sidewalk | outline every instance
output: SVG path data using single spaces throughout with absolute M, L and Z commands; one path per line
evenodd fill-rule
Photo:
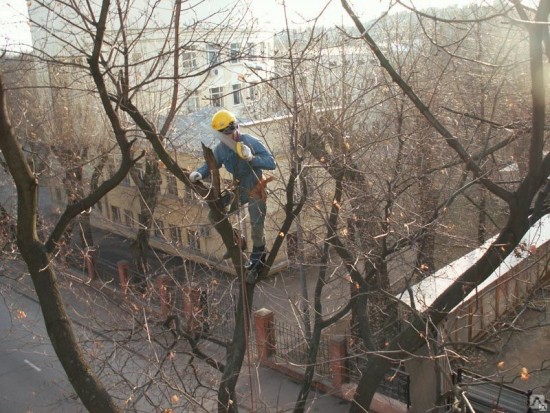
M 250 382 L 248 374 L 248 367 L 244 366 L 241 373 L 238 387 L 238 391 L 241 395 L 240 405 L 243 411 L 259 413 L 268 413 L 275 412 L 280 413 L 293 411 L 295 403 L 301 387 L 299 383 L 294 382 L 285 376 L 268 368 L 252 366 L 252 385 L 254 389 L 253 400 L 250 397 Z M 343 413 L 349 411 L 349 403 L 339 398 L 311 390 L 308 405 L 305 410 L 309 412 L 332 413 Z

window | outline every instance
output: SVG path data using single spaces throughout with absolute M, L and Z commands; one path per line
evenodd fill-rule
M 206 50 L 206 56 L 207 64 L 210 66 L 217 64 L 219 61 L 219 49 L 216 45 L 210 44 L 208 44 Z
M 233 90 L 233 104 L 236 105 L 242 104 L 243 102 L 241 90 L 242 86 L 241 84 L 235 84 L 232 86 Z
M 141 182 L 143 182 L 145 174 L 145 166 L 143 163 L 139 163 L 134 166 L 134 167 L 137 173 L 138 177 Z
M 133 211 L 125 209 L 124 212 L 124 219 L 125 225 L 129 227 L 133 227 L 134 223 Z
M 216 87 L 210 89 L 210 95 L 211 105 L 217 107 L 223 107 L 223 87 Z
M 188 110 L 193 112 L 194 111 L 198 111 L 200 108 L 200 100 L 199 95 L 197 91 L 194 92 L 188 96 L 187 103 Z
M 168 175 L 167 178 L 167 193 L 171 195 L 178 196 L 177 180 L 176 179 L 173 175 Z
M 121 222 L 120 210 L 119 208 L 115 206 L 111 206 L 111 217 L 114 222 Z
M 188 243 L 190 248 L 194 250 L 200 251 L 200 236 L 199 231 L 188 229 L 187 232 Z
M 197 66 L 196 56 L 195 52 L 186 52 L 182 53 L 182 69 L 187 70 L 185 71 L 190 71 L 194 70 Z
M 233 62 L 237 62 L 239 61 L 240 51 L 240 45 L 237 43 L 233 43 L 231 44 L 230 55 L 230 61 Z
M 247 43 L 247 58 L 250 60 L 254 60 L 256 59 L 256 55 L 255 45 L 252 43 Z
M 286 239 L 287 245 L 287 252 L 288 258 L 290 262 L 295 263 L 298 257 L 298 250 L 297 233 L 295 232 L 289 232 L 287 235 Z
M 114 161 L 110 161 L 108 164 L 107 169 L 109 174 L 108 178 L 112 177 L 116 172 L 115 168 Z
M 178 226 L 170 224 L 169 226 L 170 232 L 170 236 L 172 241 L 177 244 L 181 244 L 182 243 L 181 230 Z
M 160 238 L 164 238 L 164 224 L 162 220 L 156 220 L 154 224 L 154 236 Z

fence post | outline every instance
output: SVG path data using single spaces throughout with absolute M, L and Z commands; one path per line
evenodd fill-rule
M 157 277 L 156 281 L 157 291 L 160 299 L 161 315 L 163 319 L 166 319 L 168 315 L 168 308 L 171 304 L 171 294 L 169 288 L 169 286 L 171 279 L 168 275 L 164 274 Z
M 274 317 L 274 312 L 265 308 L 257 310 L 254 314 L 255 333 L 257 353 L 260 362 L 267 361 L 269 357 L 275 353 L 275 340 Z
M 85 262 L 89 279 L 88 278 L 88 282 L 91 282 L 95 280 L 97 276 L 96 265 L 97 250 L 93 247 L 86 247 L 84 254 Z
M 124 260 L 122 260 L 117 262 L 117 266 L 119 278 L 120 287 L 123 294 L 126 294 L 128 289 L 129 283 L 129 265 L 128 261 Z
M 332 379 L 332 384 L 335 389 L 340 389 L 344 383 L 348 382 L 347 353 L 347 340 L 345 335 L 335 335 L 330 338 L 329 345 L 329 353 L 330 367 Z
M 200 332 L 204 323 L 203 304 L 201 297 L 204 296 L 200 288 L 194 285 L 193 285 L 183 287 L 183 307 L 184 317 L 186 321 L 186 329 L 190 332 Z

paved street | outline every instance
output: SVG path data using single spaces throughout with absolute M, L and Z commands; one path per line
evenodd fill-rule
M 36 302 L 6 289 L 6 285 L 2 284 L 0 300 L 0 413 L 34 413 L 59 412 L 76 413 L 85 411 L 79 401 L 75 399 L 74 394 L 56 357 L 45 331 L 41 313 Z

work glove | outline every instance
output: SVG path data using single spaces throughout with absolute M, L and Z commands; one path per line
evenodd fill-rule
M 202 175 L 198 172 L 196 171 L 189 173 L 189 179 L 191 183 L 195 183 L 200 180 L 202 179 Z
M 246 161 L 251 161 L 254 157 L 251 150 L 248 146 L 243 144 L 241 148 L 241 158 Z

